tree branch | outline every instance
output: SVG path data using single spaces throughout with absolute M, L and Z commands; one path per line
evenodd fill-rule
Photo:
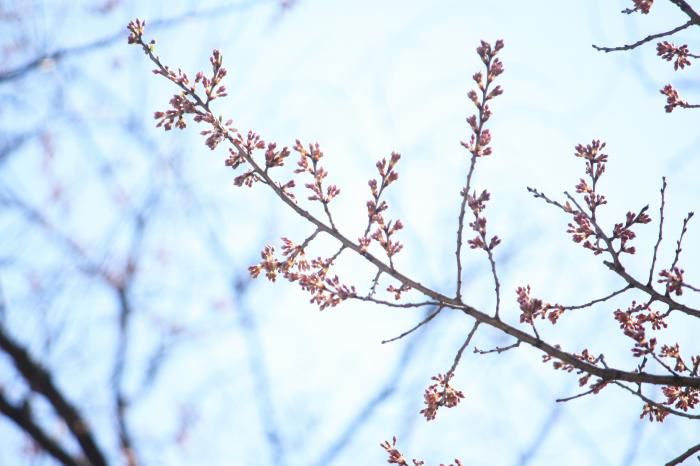
M 28 435 L 48 454 L 65 466 L 85 466 L 73 457 L 55 440 L 48 435 L 44 431 L 32 418 L 30 411 L 14 405 L 12 405 L 0 389 L 0 412 L 13 422 L 23 431 Z
M 684 0 L 668 0 L 682 10 L 695 24 L 700 24 L 700 15 Z
M 631 50 L 656 39 L 674 34 L 691 26 L 691 25 L 698 24 L 695 20 L 689 20 L 689 21 L 680 26 L 668 31 L 650 35 L 634 43 L 616 47 L 601 47 L 594 44 L 592 46 L 594 49 L 608 53 L 610 52 Z
M 679 464 L 683 462 L 688 458 L 695 453 L 700 451 L 700 443 L 690 448 L 685 452 L 679 456 L 668 462 L 665 466 L 674 466 Z
M 239 158 L 247 163 L 253 173 L 279 197 L 281 201 L 301 217 L 339 242 L 345 249 L 349 249 L 361 256 L 380 271 L 435 300 L 444 306 L 459 310 L 480 322 L 495 328 L 522 341 L 575 368 L 598 377 L 606 381 L 618 380 L 622 381 L 660 385 L 700 388 L 700 377 L 676 376 L 631 372 L 614 369 L 597 367 L 545 342 L 539 338 L 523 331 L 462 302 L 458 296 L 451 298 L 410 278 L 384 262 L 349 239 L 339 231 L 327 225 L 303 208 L 287 195 L 282 187 L 278 185 L 253 157 L 252 151 L 248 151 L 236 138 L 234 133 L 223 123 L 223 117 L 219 118 L 214 115 L 209 106 L 197 93 L 194 87 L 186 85 L 183 80 L 164 66 L 159 58 L 154 54 L 152 45 L 145 42 L 142 36 L 143 25 L 133 21 L 129 27 L 132 34 L 129 39 L 133 43 L 138 44 L 149 58 L 158 67 L 156 74 L 160 74 L 172 82 L 183 91 L 182 95 L 191 99 L 196 121 L 204 121 L 210 124 L 216 134 L 231 145 L 230 151 Z M 674 308 L 696 314 L 700 317 L 700 311 L 696 311 L 674 302 Z M 653 291 L 656 299 L 666 302 L 671 300 Z M 643 285 L 627 275 L 638 286 L 643 289 Z
M 81 415 L 77 409 L 68 401 L 55 384 L 50 373 L 31 357 L 29 353 L 6 333 L 4 328 L 0 327 L 0 350 L 4 351 L 12 360 L 15 366 L 32 389 L 38 393 L 44 395 L 56 412 L 65 423 L 81 447 L 86 457 L 93 466 L 106 466 L 107 462 L 96 442 L 86 420 Z

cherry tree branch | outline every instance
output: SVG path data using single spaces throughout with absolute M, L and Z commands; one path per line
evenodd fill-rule
M 603 47 L 593 44 L 592 47 L 598 51 L 606 52 L 607 53 L 617 51 L 625 51 L 634 49 L 644 44 L 660 38 L 672 35 L 689 27 L 695 24 L 699 24 L 694 20 L 689 20 L 689 21 L 677 27 L 665 32 L 650 35 L 633 43 L 615 47 Z
M 665 464 L 665 466 L 674 466 L 682 463 L 692 455 L 700 451 L 700 443 L 690 448 L 682 454 Z
M 518 328 L 489 315 L 468 304 L 463 303 L 459 297 L 452 298 L 430 288 L 398 271 L 337 230 L 322 221 L 303 208 L 287 194 L 282 186 L 271 178 L 269 174 L 253 157 L 252 151 L 244 147 L 235 136 L 234 132 L 225 125 L 222 117 L 215 117 L 209 107 L 209 101 L 205 102 L 195 91 L 194 86 L 188 87 L 186 78 L 179 77 L 163 65 L 160 60 L 153 52 L 153 43 L 145 43 L 142 37 L 142 30 L 137 34 L 139 26 L 132 22 L 130 41 L 139 45 L 156 65 L 159 73 L 178 86 L 185 96 L 192 98 L 190 105 L 194 108 L 188 112 L 195 114 L 196 121 L 206 122 L 211 125 L 215 134 L 230 144 L 232 152 L 252 168 L 251 172 L 265 185 L 274 192 L 286 206 L 313 225 L 320 231 L 335 239 L 341 246 L 358 254 L 380 271 L 412 289 L 422 293 L 444 306 L 460 311 L 473 318 L 478 322 L 494 328 L 544 352 L 551 357 L 570 365 L 579 370 L 598 377 L 604 381 L 616 380 L 629 382 L 682 387 L 700 388 L 700 377 L 650 374 L 643 372 L 630 372 L 617 369 L 599 367 L 558 348 Z M 649 290 L 655 299 L 665 302 L 670 302 L 675 308 L 694 315 L 700 315 L 700 312 L 676 303 L 653 290 Z M 636 288 L 644 290 L 644 286 L 626 273 L 617 258 L 612 256 L 617 263 L 610 266 Z
M 700 24 L 700 16 L 691 6 L 687 1 L 683 0 L 668 0 L 673 4 L 683 11 L 691 20 L 697 24 Z

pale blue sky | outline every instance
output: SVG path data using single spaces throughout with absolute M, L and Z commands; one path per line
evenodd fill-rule
M 136 391 L 148 356 L 171 326 L 188 329 L 155 385 L 133 408 L 131 420 L 147 464 L 267 465 L 272 461 L 263 432 L 270 421 L 278 426 L 288 466 L 383 464 L 387 458 L 378 444 L 396 434 L 406 455 L 422 458 L 432 465 L 459 457 L 468 465 L 647 465 L 666 461 L 697 441 L 697 426 L 671 419 L 661 427 L 637 421 L 642 404 L 616 389 L 561 405 L 553 400 L 578 392 L 576 375 L 557 373 L 540 362 L 540 354 L 525 347 L 496 357 L 465 354 L 454 381 L 467 395 L 461 405 L 428 424 L 417 414 L 430 376 L 446 371 L 472 323 L 458 315 L 441 315 L 419 336 L 387 345 L 379 344 L 419 321 L 422 312 L 351 303 L 319 313 L 293 285 L 255 281 L 242 301 L 229 297 L 229 273 L 242 276 L 264 245 L 286 235 L 300 240 L 311 231 L 260 186 L 251 190 L 232 187 L 233 174 L 223 166 L 226 150 L 208 151 L 194 125 L 184 132 L 165 133 L 152 127 L 151 112 L 164 109 L 174 88 L 151 73 L 145 56 L 125 39 L 97 52 L 79 55 L 14 84 L 23 90 L 16 108 L 30 108 L 29 114 L 0 109 L 0 120 L 9 133 L 33 127 L 46 119 L 57 151 L 51 175 L 65 182 L 69 207 L 49 205 L 44 212 L 109 267 L 119 263 L 130 242 L 123 214 L 114 210 L 114 197 L 137 205 L 160 187 L 159 209 L 145 240 L 142 276 L 133 297 L 141 313 L 134 330 L 128 386 Z M 607 141 L 610 159 L 602 187 L 610 201 L 601 217 L 610 224 L 648 203 L 656 221 L 662 175 L 668 176 L 666 248 L 660 258 L 668 262 L 683 217 L 700 200 L 697 114 L 689 110 L 665 114 L 659 88 L 672 81 L 691 99 L 698 96 L 693 67 L 680 76 L 656 57 L 653 43 L 626 55 L 595 52 L 590 44 L 619 45 L 684 22 L 683 16 L 660 0 L 649 17 L 619 15 L 625 1 L 324 1 L 302 0 L 284 14 L 270 1 L 167 28 L 149 29 L 148 24 L 192 9 L 189 2 L 129 2 L 102 18 L 71 2 L 26 2 L 39 13 L 27 20 L 32 39 L 49 49 L 79 45 L 120 31 L 133 16 L 147 20 L 147 37 L 157 38 L 157 51 L 165 62 L 193 73 L 207 66 L 211 48 L 222 50 L 230 95 L 215 107 L 242 130 L 252 129 L 284 146 L 296 140 L 321 143 L 330 177 L 343 191 L 335 207 L 339 225 L 355 238 L 363 229 L 369 179 L 377 159 L 401 151 L 400 180 L 389 192 L 390 211 L 407 225 L 401 236 L 406 247 L 396 262 L 401 271 L 449 294 L 453 289 L 456 220 L 467 157 L 459 141 L 468 138 L 466 117 L 473 112 L 466 95 L 481 64 L 474 50 L 481 40 L 505 39 L 503 94 L 492 106 L 493 156 L 478 163 L 474 186 L 493 193 L 488 209 L 489 229 L 504 240 L 498 250 L 506 320 L 518 321 L 515 287 L 528 282 L 542 299 L 572 304 L 603 295 L 621 286 L 601 263 L 568 239 L 565 216 L 528 196 L 525 186 L 534 186 L 556 197 L 579 182 L 584 166 L 573 154 L 574 145 L 599 138 Z M 66 252 L 13 216 L 2 216 L 2 258 L 21 258 L 21 270 L 7 266 L 0 272 L 8 307 L 7 324 L 62 372 L 60 379 L 103 430 L 100 440 L 110 447 L 109 393 L 101 386 L 110 373 L 96 361 L 111 353 L 113 312 L 110 293 L 76 273 L 61 277 Z M 555 327 L 540 325 L 546 337 L 574 352 L 586 346 L 631 370 L 628 346 L 608 308 L 601 308 L 565 318 Z M 30 144 L 1 168 L 0 187 L 40 206 L 47 205 L 48 191 L 39 144 Z M 414 349 L 396 388 L 330 464 L 328 449 L 391 374 L 407 347 Z M 486 311 L 494 302 L 487 260 L 473 251 L 466 255 L 465 301 Z M 36 315 L 25 272 L 36 270 L 63 283 L 43 314 Z M 168 444 L 182 405 L 198 409 L 198 421 L 184 450 Z M 657 223 L 640 232 L 630 269 L 645 275 Z M 2 419 L 0 464 L 16 464 L 19 439 Z M 698 230 L 691 227 L 683 250 L 690 281 L 698 275 Z M 261 393 L 248 365 L 264 362 L 273 410 L 260 411 Z M 349 258 L 339 264 L 345 278 L 362 288 L 372 279 L 362 264 Z M 42 354 L 40 340 L 46 327 L 64 329 L 55 348 Z M 474 343 L 481 348 L 510 342 L 491 330 L 481 329 Z M 696 331 L 679 318 L 673 335 L 690 343 Z M 11 368 L 1 360 L 0 384 L 9 383 Z M 197 2 L 197 9 L 209 9 L 214 2 Z M 50 121 L 56 104 L 61 118 Z M 250 318 L 257 330 L 250 340 Z

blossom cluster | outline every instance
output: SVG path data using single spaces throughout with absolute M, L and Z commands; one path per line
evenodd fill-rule
M 590 144 L 585 145 L 580 144 L 575 147 L 575 156 L 584 159 L 586 163 L 585 173 L 589 176 L 589 180 L 580 179 L 575 191 L 583 196 L 587 211 L 580 208 L 574 209 L 567 202 L 567 210 L 572 216 L 573 222 L 568 224 L 567 232 L 571 234 L 574 242 L 581 243 L 584 248 L 592 250 L 595 255 L 609 252 L 615 255 L 620 253 L 635 254 L 636 248 L 627 244 L 637 236 L 632 229 L 636 224 L 646 224 L 652 221 L 646 212 L 648 206 L 643 207 L 638 213 L 627 212 L 624 222 L 616 223 L 613 228 L 612 234 L 608 236 L 596 225 L 597 209 L 607 203 L 606 197 L 597 191 L 597 184 L 605 170 L 605 165 L 608 159 L 608 155 L 601 152 L 607 144 L 594 139 Z M 614 249 L 613 242 L 618 240 L 619 246 Z M 593 241 L 588 238 L 593 237 Z
M 657 55 L 663 59 L 670 62 L 670 61 L 674 60 L 674 70 L 683 69 L 691 64 L 689 57 L 691 55 L 687 44 L 676 46 L 674 44 L 667 41 L 662 41 L 657 44 Z
M 531 287 L 528 285 L 524 287 L 520 286 L 516 289 L 517 299 L 521 312 L 520 319 L 521 323 L 533 324 L 536 318 L 547 319 L 553 324 L 556 324 L 560 316 L 565 310 L 563 306 L 556 304 L 551 304 L 545 303 L 540 299 L 531 297 Z
M 643 14 L 648 14 L 653 4 L 654 0 L 633 0 L 634 8 L 632 11 L 639 11 Z
M 429 385 L 424 392 L 424 404 L 427 406 L 419 412 L 429 421 L 435 419 L 438 409 L 443 406 L 449 408 L 456 406 L 464 398 L 464 394 L 450 385 L 449 382 L 455 374 L 449 373 L 445 375 L 439 374 L 431 378 L 435 383 Z
M 485 123 L 489 120 L 492 114 L 488 102 L 504 92 L 499 84 L 491 90 L 490 86 L 494 81 L 504 70 L 503 65 L 497 55 L 504 46 L 503 40 L 497 40 L 493 47 L 485 41 L 481 41 L 481 45 L 477 49 L 477 53 L 486 67 L 486 77 L 480 72 L 475 73 L 472 78 L 477 85 L 478 90 L 470 90 L 467 95 L 477 109 L 478 113 L 467 118 L 468 123 L 472 131 L 469 141 L 460 143 L 475 157 L 491 156 L 492 150 L 490 146 L 491 134 L 489 130 L 484 128 Z
M 403 249 L 403 245 L 391 238 L 404 227 L 400 219 L 386 221 L 383 214 L 388 208 L 388 203 L 381 198 L 385 189 L 400 177 L 395 168 L 401 156 L 398 152 L 393 152 L 388 162 L 384 157 L 375 164 L 379 174 L 379 181 L 373 178 L 368 181 L 372 198 L 366 202 L 368 220 L 368 224 L 362 237 L 358 241 L 362 249 L 366 251 L 370 244 L 372 239 L 376 241 L 386 254 L 393 267 L 393 257 Z M 367 236 L 375 224 L 376 228 L 371 236 Z

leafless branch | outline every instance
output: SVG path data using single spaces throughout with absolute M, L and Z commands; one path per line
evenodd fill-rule
M 8 335 L 4 328 L 0 327 L 0 350 L 4 351 L 12 360 L 15 366 L 29 386 L 35 391 L 43 395 L 64 422 L 77 441 L 85 455 L 93 466 L 107 466 L 104 455 L 95 440 L 92 432 L 87 422 L 82 416 L 74 405 L 69 401 L 55 384 L 52 375 L 36 361 L 32 357 L 26 349 Z
M 665 193 L 667 186 L 666 178 L 665 175 L 662 179 L 662 186 L 660 190 L 661 200 L 660 210 L 659 215 L 659 230 L 657 240 L 654 247 L 653 252 L 652 262 L 650 267 L 649 276 L 647 283 L 647 286 L 651 286 L 653 278 L 654 271 L 657 259 L 657 252 L 663 237 L 664 214 L 665 206 Z
M 668 0 L 679 8 L 696 24 L 700 24 L 700 16 L 690 5 L 687 1 L 683 0 Z
M 436 310 L 427 317 L 422 320 L 416 325 L 410 329 L 404 332 L 397 336 L 387 340 L 384 340 L 380 343 L 384 344 L 396 341 L 412 333 L 421 327 L 426 324 L 439 314 L 445 307 L 439 306 Z
M 13 422 L 45 451 L 49 455 L 65 466 L 84 466 L 81 461 L 75 458 L 70 454 L 54 439 L 49 436 L 34 420 L 29 409 L 14 405 L 6 398 L 0 389 L 0 412 Z
M 608 53 L 610 52 L 631 50 L 651 41 L 674 34 L 691 26 L 697 23 L 693 20 L 690 20 L 682 25 L 665 32 L 650 35 L 634 43 L 616 47 L 602 47 L 595 45 L 591 45 L 594 49 Z
M 481 322 L 477 320 L 468 334 L 467 337 L 460 348 L 456 354 L 454 359 L 452 365 L 446 374 L 446 380 L 449 381 L 452 375 L 455 371 L 461 359 L 462 355 L 464 351 L 469 345 L 477 329 Z
M 689 212 L 685 218 L 684 217 L 682 229 L 678 240 L 676 244 L 677 246 L 675 251 L 673 263 L 671 265 L 671 269 L 675 268 L 679 259 L 680 254 L 682 250 L 682 241 L 684 236 L 687 231 L 687 226 L 690 219 L 694 216 L 694 212 Z
M 672 460 L 667 462 L 665 466 L 674 466 L 682 463 L 692 455 L 700 451 L 700 443 L 699 443 L 685 451 L 685 452 Z
M 562 309 L 569 310 L 575 310 L 580 309 L 587 308 L 599 303 L 603 302 L 634 288 L 629 284 L 624 287 L 605 296 L 600 298 L 594 299 L 586 303 L 579 305 L 561 306 Z
M 475 347 L 474 349 L 474 353 L 485 355 L 486 354 L 495 353 L 499 354 L 512 349 L 519 347 L 521 342 L 522 341 L 518 340 L 516 342 L 510 345 L 503 347 L 496 346 L 496 347 L 489 350 L 480 350 Z

